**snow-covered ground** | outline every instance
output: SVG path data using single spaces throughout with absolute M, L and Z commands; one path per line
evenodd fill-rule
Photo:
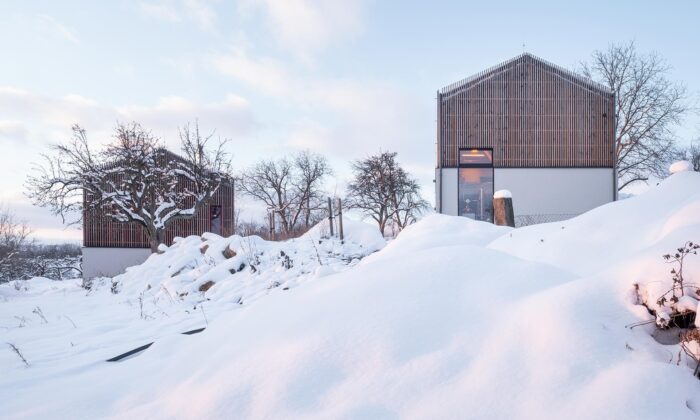
M 634 283 L 652 294 L 670 285 L 669 267 L 660 257 L 690 240 L 700 241 L 700 174 L 680 171 L 643 195 L 610 204 L 568 221 L 515 229 L 435 214 L 408 228 L 386 246 L 372 226 L 347 221 L 348 240 L 326 239 L 323 225 L 295 241 L 275 244 L 249 238 L 189 237 L 114 280 L 115 295 L 109 278 L 88 291 L 75 282 L 39 279 L 0 286 L 0 341 L 14 344 L 29 362 L 28 368 L 9 347 L 0 351 L 0 418 L 427 418 L 696 418 L 700 412 L 700 381 L 693 377 L 694 364 L 675 345 L 663 345 L 652 339 L 653 324 L 630 329 L 625 325 L 653 318 L 637 302 Z M 700 256 L 689 256 L 683 269 L 687 282 L 700 282 Z M 155 340 L 151 348 L 124 361 L 108 363 L 103 360 Z M 178 334 L 205 325 L 208 329 L 197 335 Z M 228 246 L 237 253 L 226 258 L 221 252 Z M 198 291 L 209 279 L 215 283 L 205 292 Z

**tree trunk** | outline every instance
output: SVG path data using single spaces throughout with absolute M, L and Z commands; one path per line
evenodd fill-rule
M 160 244 L 164 242 L 163 240 L 164 238 L 164 233 L 163 229 L 157 229 L 155 232 L 150 235 L 150 248 L 152 253 L 158 253 L 158 248 Z
M 508 197 L 502 197 L 498 198 L 493 198 L 494 224 L 498 225 L 505 226 L 515 227 L 514 214 L 512 198 Z

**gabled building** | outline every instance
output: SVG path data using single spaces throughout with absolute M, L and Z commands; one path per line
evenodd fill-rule
M 439 90 L 437 94 L 437 120 L 436 210 L 441 213 L 469 217 L 478 220 L 493 221 L 492 198 L 494 191 L 505 189 L 512 191 L 516 225 L 554 221 L 569 218 L 616 199 L 616 187 L 614 117 L 614 95 L 608 88 L 525 52 L 519 56 Z
M 127 267 L 144 262 L 151 253 L 149 240 L 142 226 L 135 222 L 121 222 L 113 220 L 102 208 L 94 209 L 89 207 L 91 196 L 83 194 L 83 208 L 82 229 L 83 233 L 82 264 L 83 278 L 88 279 L 101 276 L 114 276 L 123 272 Z M 192 235 L 201 235 L 207 231 L 223 236 L 234 235 L 234 180 L 222 184 L 209 202 L 202 206 L 191 219 L 175 219 L 165 227 L 164 244 L 171 246 L 175 237 L 186 237 Z M 183 159 L 179 156 L 166 150 L 164 155 L 169 159 Z M 183 178 L 175 188 L 180 189 L 186 188 L 188 181 Z

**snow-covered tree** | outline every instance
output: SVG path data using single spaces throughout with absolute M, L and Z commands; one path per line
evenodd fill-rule
M 399 230 L 416 221 L 418 215 L 429 208 L 428 204 L 420 195 L 420 187 L 417 181 L 408 174 L 399 164 L 396 159 L 397 153 L 393 152 L 384 152 L 352 163 L 353 177 L 347 188 L 348 206 L 359 210 L 377 222 L 380 230 L 383 234 L 388 223 L 393 222 Z
M 183 155 L 179 156 L 166 150 L 159 140 L 137 123 L 117 125 L 113 140 L 101 151 L 94 151 L 89 144 L 85 130 L 77 125 L 73 126 L 73 137 L 68 143 L 53 146 L 54 155 L 45 155 L 45 164 L 37 167 L 37 174 L 28 178 L 28 194 L 35 204 L 50 208 L 54 214 L 60 215 L 65 222 L 67 217 L 89 211 L 97 211 L 119 222 L 131 222 L 140 224 L 148 235 L 152 251 L 156 252 L 159 244 L 163 242 L 165 228 L 175 220 L 193 218 L 198 210 L 211 199 L 222 183 L 230 179 L 230 161 L 224 150 L 225 141 L 219 141 L 215 147 L 208 147 L 212 136 L 202 137 L 197 126 L 191 127 L 187 125 L 179 131 Z M 70 222 L 79 222 L 79 218 Z
M 690 108 L 686 102 L 688 90 L 681 84 L 672 82 L 668 78 L 671 69 L 664 60 L 656 54 L 643 55 L 637 52 L 634 41 L 626 44 L 612 45 L 605 51 L 596 51 L 593 55 L 591 63 L 583 63 L 583 72 L 586 76 L 599 81 L 609 87 L 615 95 L 615 134 L 616 138 L 615 155 L 619 180 L 619 189 L 638 181 L 647 181 L 650 176 L 664 177 L 675 150 L 674 145 L 673 129 Z

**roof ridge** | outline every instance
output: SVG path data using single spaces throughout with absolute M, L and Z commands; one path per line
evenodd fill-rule
M 441 94 L 445 94 L 461 88 L 474 81 L 488 74 L 498 70 L 510 64 L 526 57 L 542 63 L 558 71 L 580 83 L 588 85 L 605 93 L 612 94 L 612 91 L 606 86 L 587 77 L 537 56 L 528 52 L 523 52 L 517 56 L 499 63 L 472 75 L 444 87 L 437 91 Z

